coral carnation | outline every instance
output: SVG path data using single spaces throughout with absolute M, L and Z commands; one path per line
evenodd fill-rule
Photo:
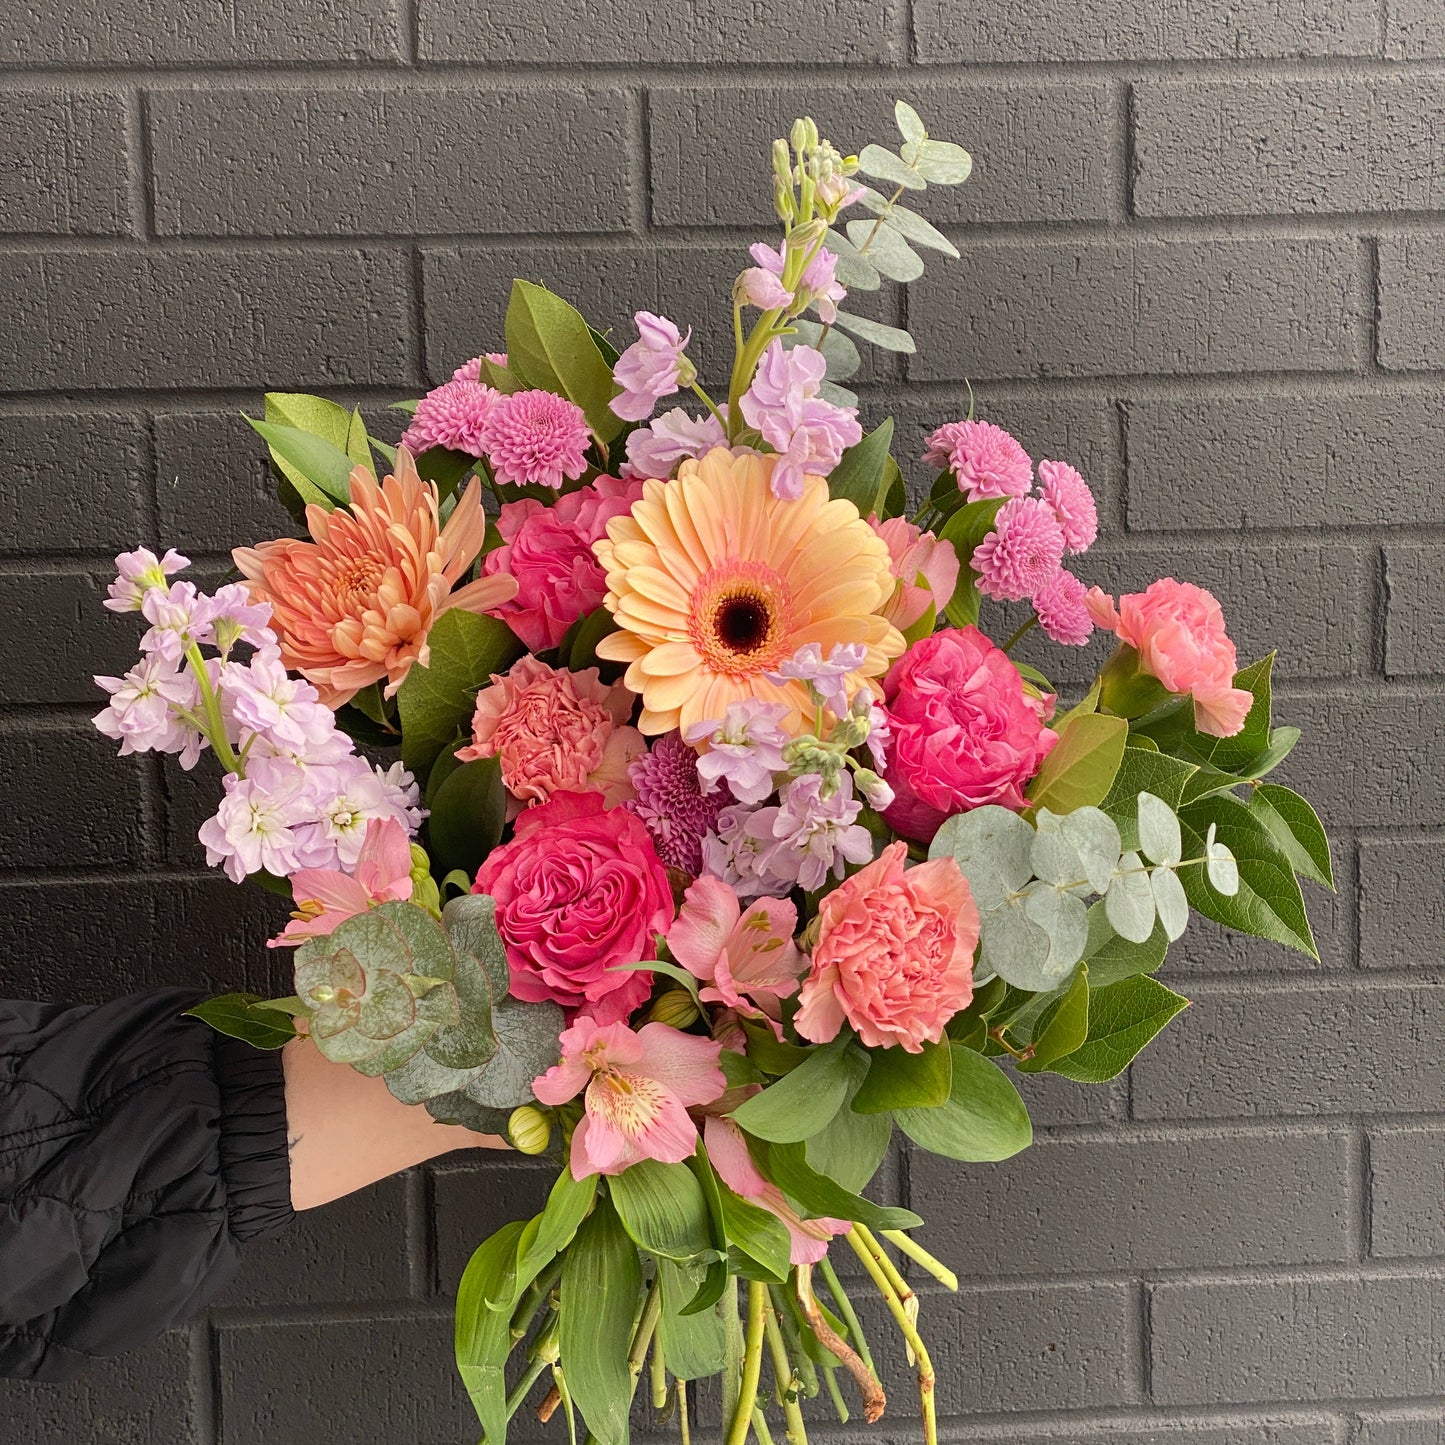
M 628 663 L 627 685 L 643 696 L 640 730 L 651 735 L 726 716 L 729 703 L 750 698 L 785 704 L 794 723 L 810 704 L 803 682 L 773 682 L 766 676 L 807 642 L 817 642 L 825 652 L 837 643 L 866 645 L 866 659 L 852 685 L 882 674 L 905 645 L 899 631 L 878 613 L 895 587 L 887 547 L 847 500 L 829 500 L 826 479 L 809 474 L 798 501 L 780 501 L 769 487 L 775 458 L 714 449 L 700 460 L 685 462 L 673 482 L 650 480 L 628 516 L 613 518 L 595 549 L 607 573 L 607 604 L 621 628 L 599 644 L 598 656 Z
M 1045 585 L 1060 568 L 1064 546 L 1063 532 L 1049 505 L 1035 498 L 1021 497 L 1008 500 L 998 512 L 994 531 L 987 535 L 971 555 L 971 566 L 978 575 L 978 588 L 986 595 L 997 600 L 1020 600 L 1031 597 Z
M 475 379 L 454 379 L 430 392 L 418 402 L 412 421 L 400 442 L 416 455 L 434 446 L 443 446 L 476 458 L 484 456 L 483 433 L 486 420 L 499 392 Z
M 546 800 L 553 792 L 599 790 L 609 809 L 634 796 L 627 765 L 646 746 L 637 730 L 626 725 L 634 700 L 624 685 L 603 685 L 595 667 L 578 673 L 555 668 L 528 655 L 478 693 L 472 727 L 474 741 L 456 754 L 463 761 L 498 756 L 503 784 L 514 801 L 514 811 Z
M 351 505 L 330 512 L 318 505 L 307 506 L 306 517 L 312 541 L 283 539 L 233 550 L 253 601 L 269 603 L 283 661 L 315 685 L 323 701 L 334 708 L 348 701 L 358 690 L 385 679 L 387 696 L 393 695 L 414 664 L 428 665 L 427 633 L 440 614 L 454 606 L 481 613 L 500 605 L 516 594 L 516 581 L 505 575 L 484 577 L 453 591 L 481 548 L 485 527 L 478 481 L 473 478 L 444 527 L 439 525 L 437 487 L 419 478 L 409 451 L 398 450 L 395 473 L 380 484 L 361 466 L 350 475 Z
M 497 481 L 506 484 L 535 484 L 557 489 L 584 474 L 587 466 L 585 454 L 591 438 L 584 412 L 574 402 L 540 388 L 497 397 L 490 408 L 481 432 L 481 441 Z
M 931 435 L 924 459 L 927 464 L 951 469 L 961 490 L 972 500 L 1005 497 L 1021 497 L 1031 489 L 1033 475 L 1031 458 L 1013 436 L 990 422 L 970 420 L 945 424 Z
M 876 859 L 824 897 L 818 911 L 819 932 L 795 1025 L 802 1036 L 820 1044 L 833 1040 L 847 1021 L 867 1047 L 899 1046 L 913 1054 L 942 1039 L 948 1021 L 972 1000 L 973 953 L 979 938 L 979 917 L 967 882 L 953 857 L 944 857 L 905 870 L 906 844 L 896 840 Z

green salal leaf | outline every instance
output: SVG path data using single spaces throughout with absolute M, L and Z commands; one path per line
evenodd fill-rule
M 1137 975 L 1092 991 L 1089 1006 L 1088 1035 L 1081 1048 L 1049 1065 L 1050 1071 L 1080 1082 L 1103 1082 L 1118 1075 L 1189 1001 L 1145 975 Z
M 798 345 L 806 345 L 820 351 L 826 361 L 826 375 L 829 381 L 836 383 L 853 377 L 861 366 L 861 356 L 851 338 L 835 329 L 830 329 L 825 333 L 821 323 L 800 319 L 793 323 L 794 333 L 784 338 L 784 346 L 788 349 Z
M 699 1182 L 687 1164 L 642 1160 L 609 1179 L 608 1187 L 611 1200 L 624 1229 L 637 1246 L 658 1257 L 684 1262 L 712 1257 L 713 1241 L 707 1204 Z
M 907 511 L 907 498 L 906 487 L 901 470 L 895 458 L 890 455 L 885 462 L 885 472 L 873 510 L 883 519 L 901 516 Z
M 926 190 L 926 181 L 913 169 L 908 166 L 895 154 L 876 144 L 869 144 L 859 153 L 859 168 L 864 174 L 910 190 Z
M 924 266 L 922 260 L 899 232 L 865 219 L 847 222 L 847 233 L 851 242 L 882 275 L 901 283 L 911 282 L 923 274 Z
M 1009 1158 L 1032 1143 L 1032 1130 L 1027 1110 L 1014 1085 L 995 1063 L 971 1049 L 953 1045 L 950 1099 L 936 1108 L 900 1110 L 894 1118 L 905 1134 L 921 1147 L 941 1156 L 967 1162 L 991 1162 Z
M 850 1048 L 845 1037 L 832 1043 L 816 1049 L 796 1068 L 759 1093 L 744 1101 L 731 1115 L 736 1123 L 754 1137 L 778 1143 L 802 1142 L 826 1126 L 860 1084 L 868 1068 L 867 1058 Z
M 1161 754 L 1151 740 L 1132 737 L 1123 752 L 1113 784 L 1100 806 L 1119 826 L 1122 848 L 1133 851 L 1139 849 L 1138 814 L 1138 794 L 1146 791 L 1159 798 L 1175 811 L 1182 805 L 1187 785 L 1199 771 L 1199 765 Z
M 937 250 L 954 259 L 960 256 L 958 249 L 945 235 L 919 214 L 896 204 L 889 208 L 889 200 L 878 192 L 864 187 L 864 192 L 858 202 L 877 216 L 886 213 L 883 225 L 897 231 L 912 243 Z
M 422 452 L 413 459 L 418 474 L 422 479 L 431 481 L 436 485 L 439 501 L 444 502 L 456 491 L 459 485 L 477 463 L 470 455 L 436 445 Z
M 868 1072 L 849 1107 L 858 1114 L 879 1114 L 903 1108 L 932 1108 L 943 1104 L 950 1096 L 952 1070 L 950 1048 L 947 1043 L 924 1044 L 921 1052 L 914 1054 L 900 1048 L 874 1049 L 867 1052 Z
M 1162 926 L 1156 924 L 1148 939 L 1141 943 L 1132 942 L 1118 934 L 1109 923 L 1105 903 L 1099 900 L 1088 909 L 1088 934 L 1083 961 L 1089 966 L 1091 987 L 1096 991 L 1128 977 L 1156 972 L 1165 959 L 1169 940 Z
M 904 141 L 917 143 L 926 140 L 928 133 L 916 110 L 902 99 L 896 101 L 894 111 L 896 124 Z
M 852 501 L 864 518 L 869 515 L 884 479 L 894 431 L 893 418 L 886 418 L 877 428 L 865 434 L 860 442 L 846 450 L 828 478 L 830 497 Z
M 565 1259 L 560 1282 L 558 1339 L 570 1393 L 598 1445 L 627 1445 L 632 1385 L 627 1358 L 642 1279 L 637 1252 L 608 1199 L 603 1197 L 580 1227 Z
M 266 441 L 276 465 L 305 502 L 330 509 L 350 502 L 350 475 L 356 465 L 342 448 L 312 433 L 293 427 L 247 417 L 248 424 Z
M 1239 874 L 1239 891 L 1232 896 L 1223 895 L 1211 885 L 1204 869 L 1196 866 L 1184 869 L 1182 881 L 1190 904 L 1199 913 L 1236 930 L 1276 942 L 1317 959 L 1318 952 L 1291 860 L 1262 820 L 1247 805 L 1232 797 L 1216 795 L 1190 805 L 1180 812 L 1187 857 L 1204 857 L 1210 826 L 1214 825 L 1216 840 L 1232 852 Z
M 1016 1067 L 1020 1073 L 1041 1072 L 1056 1060 L 1075 1051 L 1087 1040 L 1090 990 L 1087 965 L 1081 964 L 1076 971 L 1071 985 L 1042 1012 L 1033 1030 L 1030 1058 L 1017 1062 Z
M 836 316 L 836 326 L 880 348 L 903 354 L 915 354 L 916 344 L 909 332 L 865 318 L 839 311 Z
M 481 370 L 483 380 L 504 394 L 513 394 L 521 390 L 527 389 L 527 384 L 523 381 L 507 366 L 501 365 L 484 356 L 481 359 Z
M 1298 793 L 1282 785 L 1260 783 L 1251 792 L 1248 805 L 1269 831 L 1289 859 L 1294 870 L 1330 889 L 1334 888 L 1330 844 L 1322 824 L 1311 805 Z
M 1272 729 L 1268 746 L 1242 769 L 1241 776 L 1248 780 L 1256 780 L 1264 777 L 1278 767 L 1293 750 L 1302 735 L 1299 728 L 1291 726 L 1280 726 Z
M 1234 685 L 1253 694 L 1254 700 L 1241 731 L 1230 738 L 1217 739 L 1208 736 L 1199 748 L 1205 759 L 1224 772 L 1239 773 L 1269 746 L 1272 722 L 1272 669 L 1276 655 L 1272 652 L 1235 675 Z
M 459 868 L 473 876 L 500 839 L 506 820 L 507 794 L 502 781 L 499 757 L 470 760 L 450 772 L 436 792 L 427 824 L 429 851 L 437 869 L 444 872 Z
M 1076 716 L 1060 731 L 1059 740 L 1050 751 L 1027 791 L 1029 802 L 1036 809 L 1045 807 L 1056 814 L 1067 814 L 1077 808 L 1099 804 L 1107 797 L 1120 767 L 1128 735 L 1128 723 L 1123 719 L 1096 713 Z
M 955 185 L 964 183 L 969 178 L 972 168 L 972 159 L 969 153 L 961 147 L 952 143 L 926 139 L 919 144 L 914 166 L 918 173 L 930 184 Z
M 530 387 L 554 391 L 570 399 L 582 409 L 593 432 L 605 443 L 618 434 L 625 423 L 608 406 L 616 390 L 611 371 L 582 315 L 566 301 L 541 286 L 518 278 L 514 282 L 505 322 L 508 369 Z
M 597 658 L 597 648 L 603 638 L 619 630 L 615 617 L 605 606 L 600 606 L 580 620 L 571 639 L 567 665 L 570 671 L 578 672 L 593 667 L 601 668 L 615 666 Z
M 807 1162 L 804 1146 L 799 1143 L 773 1143 L 748 1136 L 748 1145 L 760 1172 L 779 1187 L 793 1202 L 804 1217 L 830 1217 L 856 1221 L 871 1229 L 911 1229 L 922 1223 L 921 1218 L 908 1209 L 880 1206 L 861 1196 L 845 1189 L 835 1181 L 815 1171 Z
M 830 228 L 824 239 L 824 246 L 837 256 L 836 273 L 837 280 L 850 290 L 871 291 L 880 289 L 882 279 L 879 272 L 866 257 L 862 255 L 845 234 Z
M 413 665 L 396 696 L 403 732 L 402 752 L 405 765 L 415 776 L 425 776 L 442 748 L 461 731 L 469 734 L 477 690 L 489 683 L 492 674 L 504 672 L 523 651 L 520 641 L 498 620 L 455 608 L 445 611 L 429 631 L 430 663 L 426 668 Z
M 207 999 L 191 1009 L 183 1011 L 182 1016 L 197 1018 L 219 1033 L 242 1041 L 258 1049 L 273 1050 L 280 1048 L 297 1036 L 297 1030 L 291 1017 L 256 994 L 236 992 Z
M 506 1439 L 507 1423 L 505 1364 L 515 1342 L 511 1338 L 509 1315 L 488 1308 L 488 1299 L 510 1294 L 514 1286 L 518 1244 L 527 1225 L 515 1219 L 491 1236 L 473 1254 L 458 1286 L 455 1320 L 455 1352 L 458 1370 L 475 1410 L 488 1445 L 500 1445 Z
M 344 446 L 345 451 L 354 464 L 364 467 L 375 476 L 375 469 L 366 426 L 358 407 L 350 414 Z

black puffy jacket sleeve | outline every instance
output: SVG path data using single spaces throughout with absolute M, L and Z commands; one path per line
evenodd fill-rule
M 91 1008 L 0 1001 L 0 1375 L 50 1381 L 66 1379 L 91 1360 L 129 1350 L 199 1310 L 236 1271 L 241 1244 L 280 1231 L 292 1218 L 281 1054 L 256 1051 L 182 1015 L 200 996 L 184 990 L 162 990 Z

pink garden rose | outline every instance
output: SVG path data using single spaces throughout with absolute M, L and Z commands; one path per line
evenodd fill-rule
M 501 506 L 498 523 L 505 545 L 487 554 L 483 566 L 485 575 L 511 574 L 519 585 L 516 597 L 492 611 L 534 652 L 556 647 L 569 627 L 581 617 L 601 605 L 606 589 L 604 573 L 592 551 L 592 543 L 604 536 L 609 519 L 627 513 L 642 493 L 642 483 L 603 476 L 590 485 L 560 497 L 549 506 L 531 498 Z
M 824 897 L 819 909 L 819 933 L 795 1022 L 800 1035 L 817 1043 L 830 1042 L 848 1022 L 867 1047 L 897 1047 L 920 1053 L 925 1043 L 941 1041 L 948 1021 L 972 1001 L 973 954 L 979 938 L 979 917 L 968 883 L 952 856 L 905 868 L 906 844 L 895 840 L 877 858 Z
M 991 803 L 1019 810 L 1025 806 L 1024 791 L 1058 736 L 1044 725 L 1038 700 L 1029 697 L 1017 668 L 975 626 L 940 631 L 919 641 L 895 664 L 885 680 L 886 710 L 891 734 L 884 776 L 895 791 L 894 803 L 884 813 L 889 824 L 906 837 L 927 843 L 947 816 Z
M 560 1036 L 562 1061 L 533 1082 L 537 1101 L 556 1108 L 585 1090 L 585 1111 L 572 1136 L 569 1161 L 574 1179 L 581 1180 L 595 1174 L 615 1175 L 644 1159 L 680 1164 L 695 1152 L 699 1131 L 686 1110 L 711 1103 L 723 1095 L 727 1082 L 719 1066 L 721 1044 L 653 1021 L 635 1032 L 622 1023 L 600 1024 L 596 1018 L 584 1015 Z
M 940 617 L 956 589 L 960 567 L 956 549 L 901 517 L 880 521 L 872 517 L 869 524 L 889 548 L 892 571 L 897 583 L 893 595 L 877 610 L 900 631 L 905 631 L 925 615 L 931 603 Z
M 601 793 L 559 793 L 518 816 L 513 840 L 491 851 L 479 872 L 473 890 L 496 900 L 496 924 L 508 954 L 512 995 L 529 1002 L 552 1000 L 570 1010 L 585 1009 L 600 1024 L 625 1018 L 647 998 L 653 977 L 645 970 L 612 970 L 610 966 L 655 958 L 655 939 L 672 921 L 673 903 L 668 879 L 643 822 L 623 808 L 606 809 Z
M 796 907 L 789 899 L 759 898 L 743 911 L 735 890 L 717 877 L 702 876 L 688 887 L 682 907 L 666 938 L 673 957 L 706 986 L 699 991 L 702 1001 L 720 1003 L 747 1017 L 768 1019 L 780 1039 L 780 1001 L 795 994 L 806 961 L 793 942 L 798 920 Z
M 1090 589 L 1087 601 L 1092 618 L 1100 628 L 1114 631 L 1123 643 L 1137 651 L 1139 669 L 1153 677 L 1171 694 L 1193 694 L 1197 730 L 1215 737 L 1230 737 L 1240 732 L 1254 699 L 1250 692 L 1234 687 L 1237 659 L 1234 645 L 1227 635 L 1221 605 L 1210 592 L 1193 584 L 1165 578 L 1153 582 L 1143 593 L 1122 595 L 1116 603 L 1098 588 Z
M 577 672 L 554 668 L 530 655 L 519 660 L 506 674 L 492 676 L 491 685 L 478 693 L 472 727 L 473 742 L 456 753 L 462 761 L 497 756 L 500 760 L 502 781 L 513 801 L 511 816 L 559 791 L 601 791 L 606 808 L 614 807 L 635 796 L 628 769 L 631 761 L 646 748 L 641 734 L 627 723 L 635 698 L 622 684 L 603 685 L 596 667 Z

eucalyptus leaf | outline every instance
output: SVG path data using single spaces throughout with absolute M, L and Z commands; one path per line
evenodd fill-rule
M 805 345 L 820 351 L 826 362 L 826 377 L 834 383 L 844 381 L 855 375 L 861 366 L 861 356 L 856 346 L 849 336 L 835 329 L 829 329 L 826 334 L 820 323 L 800 319 L 794 323 L 794 333 L 784 338 L 784 346 L 789 349 L 799 345 Z
M 927 139 L 927 131 L 916 110 L 902 99 L 896 101 L 894 110 L 895 120 L 903 140 L 916 143 Z
M 1118 934 L 1129 941 L 1143 944 L 1153 933 L 1156 916 L 1156 908 L 1147 870 L 1139 853 L 1129 852 L 1122 856 L 1116 873 L 1105 896 L 1105 909 L 1109 922 Z
M 886 213 L 883 225 L 899 232 L 909 241 L 939 251 L 956 260 L 960 254 L 957 248 L 945 235 L 919 214 L 896 204 L 890 206 L 888 198 L 869 188 L 865 188 L 859 203 L 876 215 Z
M 952 143 L 926 139 L 920 144 L 915 162 L 916 171 L 927 181 L 934 184 L 949 185 L 963 184 L 969 177 L 972 169 L 972 158 L 963 148 Z
M 493 1010 L 493 1023 L 499 1043 L 496 1054 L 462 1091 L 472 1101 L 493 1108 L 511 1108 L 533 1101 L 532 1082 L 558 1061 L 558 1037 L 565 1025 L 561 1009 L 551 1002 L 525 1002 L 509 996 L 499 999 Z
M 819 395 L 835 406 L 847 409 L 857 409 L 859 402 L 857 394 L 831 381 L 825 380 L 819 385 Z
M 1140 850 L 1154 864 L 1178 865 L 1182 857 L 1182 838 L 1178 819 L 1173 809 L 1158 796 L 1142 790 L 1137 797 Z
M 910 190 L 924 190 L 927 183 L 917 172 L 905 165 L 897 155 L 876 144 L 869 144 L 859 155 L 859 168 L 864 174 Z
M 921 259 L 899 232 L 866 220 L 847 222 L 847 234 L 854 245 L 882 275 L 901 283 L 911 282 L 923 274 L 924 266 Z
M 952 856 L 968 879 L 978 907 L 985 911 L 998 908 L 1009 895 L 1021 889 L 1033 875 L 1031 856 L 1036 830 L 1012 810 L 989 804 L 944 820 L 929 848 L 929 858 Z
M 1150 876 L 1150 882 L 1159 921 L 1165 930 L 1170 942 L 1176 941 L 1186 930 L 1189 918 L 1189 906 L 1182 884 L 1174 871 L 1167 867 L 1157 867 Z
M 884 349 L 903 354 L 914 354 L 917 348 L 913 337 L 906 331 L 866 318 L 839 311 L 836 316 L 835 325 L 867 342 Z
M 1056 971 L 1050 967 L 1051 939 L 1044 927 L 1029 916 L 1023 896 L 1008 898 L 1001 906 L 983 912 L 981 916 L 981 961 L 1015 987 L 1032 992 L 1046 991 L 1055 987 L 1066 970 Z
M 882 279 L 878 270 L 859 251 L 844 233 L 830 228 L 824 239 L 824 246 L 838 258 L 835 271 L 836 279 L 850 290 L 863 291 L 874 291 L 880 288 Z

